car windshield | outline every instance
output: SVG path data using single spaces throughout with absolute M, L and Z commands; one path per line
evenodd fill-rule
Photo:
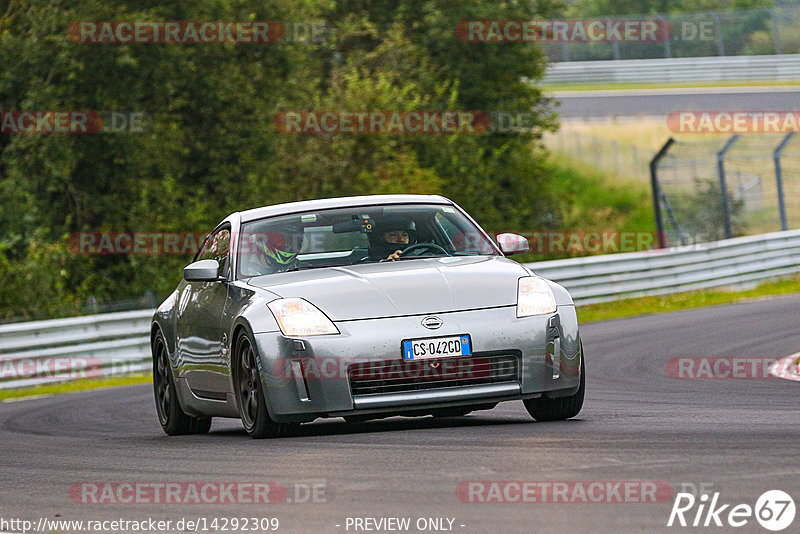
M 445 205 L 410 204 L 327 209 L 267 218 L 243 224 L 239 238 L 237 269 L 239 278 L 244 278 L 281 272 L 326 267 L 405 260 L 423 257 L 498 255 L 497 249 L 479 228 L 454 207 Z

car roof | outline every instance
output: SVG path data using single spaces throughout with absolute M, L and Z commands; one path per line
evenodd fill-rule
M 244 211 L 238 213 L 242 223 L 272 216 L 290 214 L 304 211 L 367 205 L 383 205 L 413 203 L 445 204 L 452 205 L 452 201 L 440 195 L 369 195 L 311 200 L 280 204 L 262 207 Z

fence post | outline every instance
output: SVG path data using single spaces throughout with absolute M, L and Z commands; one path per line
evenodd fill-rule
M 91 296 L 87 298 L 87 311 L 92 314 L 96 314 L 99 313 L 99 306 L 96 297 Z
M 775 54 L 781 54 L 781 44 L 778 25 L 778 19 L 776 13 L 777 6 L 769 8 L 771 22 L 772 36 L 774 46 L 775 50 Z
M 671 36 L 670 36 L 665 39 L 664 38 L 665 56 L 667 58 L 672 58 L 671 40 Z M 669 27 L 669 24 L 664 17 L 659 14 L 654 14 L 654 18 L 662 22 L 667 23 L 664 27 Z
M 721 150 L 717 154 L 717 167 L 722 199 L 722 205 L 724 216 L 724 228 L 726 238 L 733 238 L 732 226 L 729 202 L 727 187 L 724 164 L 724 159 L 726 154 L 739 137 L 739 134 L 734 134 L 727 141 Z
M 786 212 L 784 192 L 782 178 L 781 153 L 791 139 L 794 135 L 794 132 L 789 132 L 783 139 L 773 152 L 773 157 L 775 170 L 777 193 L 778 199 L 781 228 L 784 231 L 788 230 L 787 216 Z
M 653 199 L 654 211 L 658 243 L 658 248 L 666 248 L 666 241 L 663 228 L 663 224 L 660 205 L 660 188 L 657 175 L 657 169 L 658 163 L 664 156 L 675 141 L 671 136 L 649 163 L 650 170 L 651 184 Z
M 711 18 L 714 20 L 715 26 L 715 30 L 717 37 L 717 46 L 718 56 L 725 56 L 725 52 L 723 31 L 723 27 L 721 17 L 717 13 L 712 11 L 710 14 Z

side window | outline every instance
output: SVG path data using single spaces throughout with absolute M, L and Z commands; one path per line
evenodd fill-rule
M 227 228 L 223 228 L 207 238 L 195 261 L 210 259 L 217 260 L 220 266 L 218 274 L 223 277 L 226 272 L 230 248 L 230 230 Z

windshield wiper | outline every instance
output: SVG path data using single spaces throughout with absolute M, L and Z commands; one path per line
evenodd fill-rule
M 435 258 L 450 257 L 452 256 L 438 254 L 440 255 L 435 255 L 413 256 L 402 256 L 402 255 L 397 258 L 397 260 L 423 259 L 428 258 Z M 393 261 L 391 260 L 385 259 L 380 261 L 386 261 Z

